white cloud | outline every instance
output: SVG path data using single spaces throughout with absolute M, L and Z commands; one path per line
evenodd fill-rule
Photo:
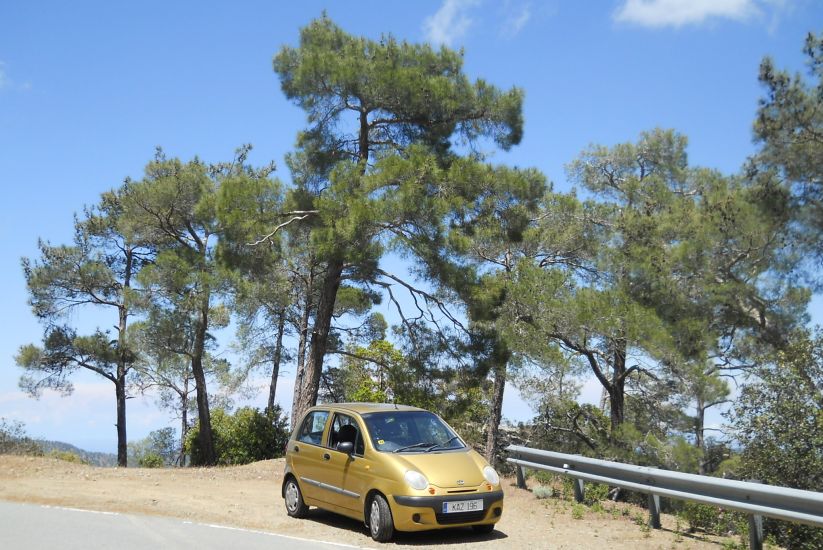
M 624 4 L 618 8 L 614 15 L 616 21 L 636 24 L 647 27 L 678 27 L 691 24 L 696 25 L 714 18 L 722 18 L 740 21 L 746 20 L 761 14 L 760 8 L 755 0 L 626 0 Z
M 510 2 L 506 2 L 504 9 L 507 13 L 502 25 L 501 31 L 501 35 L 511 38 L 517 35 L 525 26 L 531 18 L 531 3 L 522 4 L 518 9 L 514 9 L 510 4 Z
M 464 36 L 473 22 L 472 18 L 468 15 L 469 10 L 479 4 L 480 0 L 444 0 L 443 4 L 435 14 L 425 19 L 423 26 L 426 40 L 435 44 L 441 44 L 449 46 Z
M 31 82 L 27 81 L 20 83 L 13 80 L 9 75 L 8 64 L 1 60 L 0 61 L 0 91 L 8 90 L 12 91 L 27 92 L 31 90 L 32 86 Z

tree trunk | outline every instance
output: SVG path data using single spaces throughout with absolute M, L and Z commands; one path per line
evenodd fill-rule
M 329 261 L 320 294 L 311 341 L 308 360 L 305 364 L 298 403 L 295 412 L 295 418 L 301 417 L 308 409 L 316 404 L 328 336 L 330 330 L 336 296 L 340 283 L 344 264 L 338 258 Z
M 316 404 L 331 323 L 337 294 L 341 280 L 343 269 L 343 260 L 339 257 L 334 257 L 328 261 L 324 278 L 318 301 L 308 360 L 296 384 L 299 388 L 299 393 L 293 403 L 293 419 L 299 419 L 308 409 Z M 360 126 L 358 140 L 358 157 L 360 164 L 360 174 L 365 175 L 367 168 L 370 149 L 368 115 L 368 110 L 362 109 L 359 116 Z
M 305 362 L 309 322 L 313 306 L 312 300 L 313 286 L 313 272 L 310 276 L 303 311 L 301 315 L 299 330 L 299 338 L 297 356 L 297 369 L 295 377 L 291 415 L 291 423 L 293 429 L 299 419 L 297 413 L 305 370 Z
M 496 452 L 499 445 L 499 429 L 502 418 L 502 410 L 507 373 L 507 367 L 511 354 L 508 348 L 503 342 L 498 329 L 494 328 L 492 332 L 494 340 L 494 364 L 493 368 L 494 378 L 491 412 L 487 426 L 487 437 L 484 455 L 486 459 L 490 464 L 494 465 Z M 511 276 L 513 267 L 512 254 L 509 248 L 505 256 L 505 279 L 508 286 L 511 282 Z M 495 315 L 495 325 L 498 320 Z
M 601 393 L 599 405 L 599 409 L 605 414 L 607 410 L 607 406 L 610 401 L 609 392 L 607 388 L 603 387 Z
M 181 430 L 180 451 L 178 459 L 178 466 L 182 467 L 185 466 L 185 442 L 188 432 L 188 428 L 189 384 L 188 376 L 184 381 L 184 391 L 181 396 Z
M 698 475 L 706 475 L 706 468 L 705 445 L 704 437 L 705 415 L 705 403 L 702 398 L 698 397 L 696 410 L 697 414 L 696 419 L 695 433 L 696 437 L 695 442 L 696 447 L 701 451 L 700 455 L 698 458 Z
M 193 375 L 195 382 L 199 429 L 198 435 L 199 447 L 199 465 L 210 466 L 216 464 L 217 459 L 213 441 L 213 435 L 211 425 L 205 374 L 203 366 L 203 358 L 205 346 L 205 341 L 208 325 L 209 295 L 205 290 L 205 295 L 202 299 L 200 314 L 195 333 L 194 347 L 191 362 Z
M 121 376 L 115 381 L 116 395 L 117 421 L 118 453 L 118 467 L 127 467 L 127 442 L 126 419 L 126 387 L 125 376 Z
M 616 341 L 613 353 L 613 373 L 611 388 L 609 388 L 610 400 L 610 410 L 611 430 L 612 436 L 619 426 L 624 422 L 625 414 L 624 409 L 625 389 L 626 356 L 627 352 L 625 339 L 621 338 Z
M 130 368 L 129 361 L 129 353 L 127 339 L 127 327 L 129 311 L 126 305 L 125 292 L 118 306 L 118 357 L 116 386 L 118 455 L 118 466 L 127 468 L 127 436 L 126 413 L 126 377 Z M 125 255 L 125 263 L 123 288 L 129 290 L 133 264 L 133 254 L 129 248 Z
M 282 344 L 285 326 L 286 313 L 285 309 L 280 309 L 278 313 L 279 314 L 278 329 L 273 360 L 270 387 L 267 408 L 267 413 L 272 413 L 275 405 L 275 396 L 279 374 L 282 351 Z
M 491 414 L 487 426 L 487 437 L 484 455 L 487 461 L 493 465 L 496 452 L 498 446 L 499 432 L 499 428 L 502 417 L 502 409 L 506 380 L 507 362 L 501 362 L 494 368 L 494 380 L 492 401 Z

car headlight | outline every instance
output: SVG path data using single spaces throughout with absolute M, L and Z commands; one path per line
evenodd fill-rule
M 500 480 L 499 476 L 495 470 L 490 466 L 486 466 L 483 470 L 484 477 L 490 484 L 495 485 L 499 484 Z
M 414 489 L 419 490 L 425 489 L 428 485 L 428 481 L 425 476 L 418 472 L 413 470 L 408 470 L 405 474 L 404 478 L 408 485 Z

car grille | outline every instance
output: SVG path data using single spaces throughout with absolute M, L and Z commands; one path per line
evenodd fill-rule
M 479 521 L 485 518 L 486 510 L 480 510 L 478 511 L 446 514 L 440 513 L 436 514 L 437 523 L 442 525 L 463 523 Z

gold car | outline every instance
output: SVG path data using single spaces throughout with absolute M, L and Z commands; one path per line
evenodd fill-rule
M 338 403 L 311 408 L 296 426 L 287 445 L 285 470 L 282 492 L 287 512 L 292 517 L 305 517 L 311 505 L 363 521 L 376 541 L 389 541 L 395 531 L 417 531 L 470 525 L 476 532 L 489 533 L 502 515 L 503 499 L 499 476 L 483 457 L 467 445 L 439 416 L 419 408 L 389 404 Z

